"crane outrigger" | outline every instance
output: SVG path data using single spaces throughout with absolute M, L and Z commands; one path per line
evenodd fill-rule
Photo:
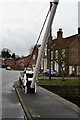
M 26 72 L 23 74 L 26 74 L 26 80 L 25 78 L 26 81 L 24 89 L 25 89 L 25 93 L 26 93 L 31 90 L 28 89 L 30 89 L 34 91 L 32 92 L 36 93 L 36 84 L 38 73 L 40 66 L 41 61 L 43 56 L 46 44 L 47 44 L 49 32 L 51 28 L 53 22 L 54 16 L 56 12 L 57 7 L 59 2 L 59 0 L 53 0 L 52 3 L 50 15 L 48 21 L 45 32 L 42 42 L 39 54 L 37 60 L 36 65 L 34 70 L 35 71 L 31 73 L 31 72 L 27 70 L 27 74 Z M 33 74 L 32 78 L 30 79 L 29 77 L 30 75 L 28 74 Z M 28 81 L 30 80 L 30 82 Z M 21 78 L 20 79 L 21 81 Z M 23 79 L 24 81 L 24 78 Z

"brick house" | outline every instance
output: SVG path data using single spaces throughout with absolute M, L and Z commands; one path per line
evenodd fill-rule
M 47 44 L 45 48 L 43 59 L 42 58 L 40 70 L 43 71 L 47 70 L 45 69 L 51 69 L 49 68 L 57 70 L 57 73 L 58 71 L 60 75 L 62 71 L 62 67 L 64 71 L 64 72 L 66 75 L 70 75 L 73 74 L 74 76 L 79 75 L 80 75 L 80 55 L 79 53 L 80 49 L 79 45 L 80 47 L 80 29 L 78 29 L 78 34 L 73 35 L 65 38 L 63 38 L 63 33 L 62 29 L 59 29 L 58 33 L 57 31 L 57 38 L 55 39 L 52 38 L 51 31 L 50 33 Z M 32 64 L 32 66 L 35 66 L 37 57 L 40 49 L 40 44 L 37 49 L 35 51 L 33 55 Z
M 23 58 L 25 60 L 23 61 L 24 67 L 27 67 L 30 59 L 30 55 L 26 56 Z
M 23 70 L 26 66 L 27 67 L 30 57 L 30 55 L 26 56 L 25 56 L 16 60 L 16 67 Z
M 50 66 L 50 62 L 48 60 L 50 52 L 48 50 L 50 47 L 51 46 L 47 44 L 45 48 L 43 57 L 41 61 L 40 70 L 40 72 L 46 71 L 46 69 Z M 33 54 L 32 61 L 31 62 L 33 70 L 36 64 L 36 62 L 40 49 L 41 45 L 37 45 L 35 50 Z M 48 38 L 48 42 L 52 40 L 51 33 L 51 31 L 48 37 L 50 38 Z M 48 64 L 48 62 L 49 62 L 49 63 Z
M 33 55 L 30 56 L 32 57 L 31 60 L 30 65 L 34 71 L 34 69 L 36 64 L 37 57 L 39 53 L 40 47 L 42 45 L 36 45 L 35 49 L 34 50 Z
M 11 58 L 7 58 L 5 61 L 5 63 L 7 66 L 11 66 L 11 67 L 15 66 L 16 62 L 15 59 Z
M 51 55 L 53 59 L 53 61 L 51 58 L 51 69 L 53 66 L 53 69 L 57 70 L 60 74 L 61 72 L 61 66 L 65 66 L 63 68 L 66 75 L 74 74 L 76 77 L 76 75 L 80 75 L 79 70 L 80 72 L 80 55 L 79 53 L 80 49 L 79 45 L 80 47 L 80 33 L 78 28 L 78 34 L 73 35 L 65 38 L 63 38 L 63 34 L 62 29 L 58 29 L 60 30 L 57 32 L 57 38 L 51 41 Z M 47 64 L 50 63 L 50 58 L 49 60 L 47 55 Z M 49 68 L 48 64 L 47 67 Z
M 36 62 L 39 51 L 39 49 L 40 45 L 37 45 L 34 51 L 33 55 L 31 54 L 28 55 L 23 57 L 16 60 L 16 67 L 22 69 L 24 69 L 26 67 L 32 67 L 30 68 L 34 69 Z

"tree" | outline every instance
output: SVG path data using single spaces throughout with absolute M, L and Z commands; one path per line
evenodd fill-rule
M 66 49 L 56 50 L 55 53 L 55 58 L 53 60 L 59 65 L 62 76 L 62 80 L 64 81 L 64 77 L 66 73 L 66 69 L 68 66 L 68 62 L 67 57 L 68 59 L 68 54 L 67 47 Z
M 2 59 L 3 58 L 7 58 L 11 57 L 11 53 L 10 55 L 11 51 L 7 48 L 3 48 L 1 52 Z
M 14 59 L 15 59 L 15 53 L 13 53 L 11 57 Z

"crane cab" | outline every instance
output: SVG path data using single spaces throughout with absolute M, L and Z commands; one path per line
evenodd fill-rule
M 19 85 L 24 91 L 24 93 L 36 93 L 36 81 L 34 87 L 34 88 L 29 87 L 31 86 L 31 81 L 32 83 L 34 71 L 30 68 L 25 68 L 23 72 L 22 71 L 19 77 Z

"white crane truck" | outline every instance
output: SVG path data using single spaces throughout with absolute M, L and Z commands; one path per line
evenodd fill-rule
M 47 43 L 49 33 L 53 22 L 54 16 L 55 15 L 57 6 L 59 2 L 59 0 L 53 0 L 52 3 L 50 14 L 46 28 L 44 36 L 42 42 L 39 54 L 37 60 L 36 65 L 34 71 L 33 71 L 30 69 L 29 68 L 24 70 L 23 74 L 22 72 L 19 78 L 20 87 L 21 86 L 23 86 L 24 92 L 27 93 L 31 92 L 36 93 L 36 84 L 38 73 L 40 66 L 41 61 L 44 53 L 43 51 L 45 50 L 45 47 Z

